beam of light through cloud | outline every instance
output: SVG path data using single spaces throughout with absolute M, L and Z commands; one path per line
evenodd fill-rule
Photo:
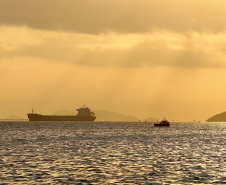
M 179 1 L 179 0 L 165 1 L 143 0 L 139 1 L 131 0 L 120 1 L 116 0 L 97 0 L 93 1 L 65 0 L 41 0 L 37 1 L 23 0 L 1 0 L 0 5 L 0 80 L 1 87 L 0 108 L 3 117 L 9 116 L 12 111 L 21 116 L 25 115 L 30 109 L 34 108 L 43 113 L 51 113 L 58 109 L 72 109 L 85 103 L 95 109 L 104 108 L 143 118 L 150 116 L 160 118 L 164 116 L 177 120 L 204 120 L 210 116 L 211 112 L 224 111 L 225 107 L 224 103 L 226 90 L 224 86 L 224 80 L 226 76 L 226 25 L 226 2 L 222 0 L 213 1 L 207 0 L 196 1 L 192 0 Z

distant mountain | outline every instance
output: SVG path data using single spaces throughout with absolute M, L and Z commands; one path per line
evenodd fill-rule
M 224 113 L 217 114 L 211 117 L 206 121 L 210 122 L 226 122 L 226 112 L 222 112 Z
M 94 112 L 96 116 L 97 117 L 95 121 L 128 121 L 135 122 L 139 121 L 139 119 L 133 116 L 127 116 L 120 113 L 110 111 L 102 109 L 103 110 L 94 110 Z M 52 114 L 57 115 L 74 115 L 78 113 L 75 111 L 61 110 L 59 110 L 55 112 Z
M 150 118 L 146 118 L 146 122 L 157 122 L 157 119 L 153 117 L 148 117 Z
M 128 121 L 135 122 L 139 121 L 139 119 L 133 116 L 127 116 L 120 113 L 110 111 L 102 109 L 103 110 L 96 110 L 94 111 L 97 118 L 96 121 Z
M 12 115 L 10 116 L 9 116 L 5 119 L 8 120 L 19 120 L 24 119 L 26 118 L 22 118 L 18 116 Z

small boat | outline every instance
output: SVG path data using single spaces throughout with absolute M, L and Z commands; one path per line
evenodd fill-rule
M 163 127 L 165 126 L 168 127 L 170 126 L 169 121 L 168 122 L 165 118 L 159 123 L 154 124 L 154 126 Z

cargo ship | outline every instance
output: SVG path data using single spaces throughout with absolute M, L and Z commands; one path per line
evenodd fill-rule
M 93 121 L 97 118 L 96 117 L 93 111 L 91 111 L 87 106 L 86 108 L 85 106 L 75 110 L 79 111 L 77 115 L 44 115 L 38 114 L 33 112 L 33 109 L 31 113 L 26 114 L 28 115 L 29 121 Z

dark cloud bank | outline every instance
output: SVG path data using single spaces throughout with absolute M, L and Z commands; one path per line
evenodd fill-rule
M 201 1 L 187 0 L 183 1 L 179 0 L 172 1 L 164 0 L 155 1 L 151 0 L 125 0 L 123 1 L 117 0 L 39 0 L 35 1 L 29 0 L 0 0 L 0 25 L 15 25 L 26 26 L 38 29 L 54 30 L 86 33 L 95 34 L 110 31 L 125 33 L 138 33 L 149 32 L 156 28 L 181 32 L 192 30 L 199 31 L 211 31 L 218 32 L 226 30 L 226 5 L 224 1 L 220 1 L 200 0 Z

